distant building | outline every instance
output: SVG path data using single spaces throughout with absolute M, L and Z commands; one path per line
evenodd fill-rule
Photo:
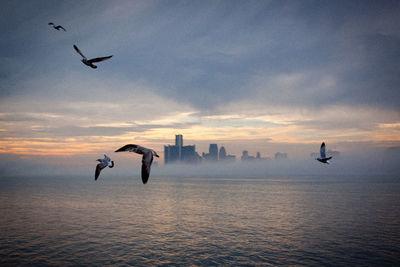
M 234 155 L 228 155 L 225 157 L 225 161 L 234 162 L 236 161 L 236 156 Z
M 220 150 L 219 151 L 219 161 L 232 162 L 236 161 L 236 156 L 232 155 L 227 155 L 226 151 L 224 147 L 225 146 L 221 146 Z
M 287 159 L 288 155 L 287 157 L 287 153 L 276 152 L 275 155 L 275 159 Z
M 187 146 L 182 146 L 182 156 L 181 161 L 187 163 L 196 163 L 200 160 L 200 156 L 198 154 L 195 150 L 195 145 L 189 145 Z
M 210 161 L 214 162 L 218 161 L 218 148 L 217 144 L 210 144 L 209 149 L 209 153 L 205 153 L 203 152 L 202 156 L 206 161 Z
M 181 135 L 176 135 L 175 141 L 175 145 L 170 145 L 164 146 L 164 162 L 165 164 L 181 162 L 190 163 L 196 163 L 200 160 L 198 159 L 200 158 L 198 154 L 195 150 L 195 145 L 183 146 L 183 136 Z
M 226 151 L 224 147 L 225 146 L 221 146 L 219 152 L 219 159 L 221 160 L 225 160 L 226 156 Z
M 175 144 L 178 148 L 178 159 L 181 160 L 182 160 L 182 154 L 183 140 L 183 136 L 181 135 L 176 135 L 175 138 Z
M 164 146 L 164 162 L 165 164 L 172 163 L 179 161 L 180 161 L 179 151 L 179 147 L 175 145 L 167 145 L 169 146 Z
M 254 160 L 256 158 L 253 156 L 249 156 L 247 149 L 246 151 L 245 149 L 242 153 L 241 160 L 244 161 Z
M 218 145 L 216 144 L 210 144 L 209 149 L 209 151 L 210 159 L 213 160 L 217 161 L 218 159 Z
M 259 161 L 263 161 L 270 160 L 270 158 L 268 157 L 262 157 L 260 152 L 257 152 L 256 156 L 256 160 Z

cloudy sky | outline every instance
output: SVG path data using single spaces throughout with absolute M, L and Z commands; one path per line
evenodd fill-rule
M 32 1 L 2 0 L 0 14 L 0 155 L 2 159 L 61 163 L 79 157 L 85 158 L 82 164 L 91 163 L 104 153 L 110 153 L 126 143 L 135 143 L 150 147 L 163 153 L 163 145 L 174 143 L 174 134 L 184 134 L 184 144 L 196 144 L 197 152 L 207 151 L 209 142 L 224 145 L 229 153 L 239 156 L 245 148 L 253 155 L 259 150 L 263 156 L 272 156 L 279 150 L 295 157 L 308 156 L 319 148 L 321 141 L 325 141 L 329 148 L 346 153 L 400 146 L 400 1 L 390 1 Z M 77 45 L 88 58 L 113 55 L 110 60 L 98 64 L 98 69 L 92 69 L 80 63 L 80 57 L 73 49 L 73 44 Z M 49 26 L 48 21 L 63 25 L 67 31 L 57 31 Z

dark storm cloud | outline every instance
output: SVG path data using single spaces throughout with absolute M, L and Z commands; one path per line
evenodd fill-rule
M 399 102 L 399 90 L 394 90 L 399 84 L 399 41 L 398 18 L 399 4 L 395 2 L 332 2 L 311 1 L 307 2 L 245 2 L 233 2 L 228 1 L 205 5 L 164 5 L 165 12 L 159 15 L 153 25 L 157 29 L 154 34 L 141 41 L 152 43 L 151 52 L 142 47 L 138 49 L 148 57 L 139 57 L 142 63 L 137 75 L 148 78 L 159 84 L 159 93 L 188 102 L 199 108 L 204 109 L 253 95 L 255 89 L 264 91 L 264 102 L 302 106 L 319 106 L 329 104 L 389 105 L 397 107 Z M 299 73 L 306 73 L 307 77 L 302 84 L 284 87 L 279 86 L 269 87 L 268 82 L 280 75 L 295 75 Z M 336 82 L 324 90 L 309 92 L 308 87 L 318 87 L 326 75 Z M 265 77 L 265 88 L 252 88 L 253 77 Z M 148 70 L 152 70 L 150 79 Z M 287 94 L 281 95 L 283 89 Z M 150 18 L 141 18 L 145 21 Z
M 21 85 L 21 81 L 35 77 L 54 76 L 56 80 L 72 79 L 65 74 L 75 69 L 85 73 L 89 79 L 103 78 L 105 69 L 112 79 L 122 76 L 125 80 L 142 81 L 152 85 L 153 92 L 205 110 L 234 101 L 246 99 L 282 105 L 309 106 L 319 107 L 328 104 L 390 106 L 398 108 L 400 100 L 399 85 L 400 40 L 399 19 L 400 5 L 397 1 L 203 1 L 188 3 L 177 1 L 121 1 L 114 3 L 104 1 L 68 2 L 46 1 L 6 1 L 3 6 L 0 35 L 3 41 L 0 46 L 5 60 L 0 63 L 1 97 L 18 94 L 31 94 L 29 83 Z M 74 42 L 91 57 L 111 53 L 115 56 L 94 73 L 79 62 L 79 56 L 71 49 Z M 306 74 L 301 84 L 268 86 L 280 76 Z M 69 30 L 65 33 L 54 32 L 46 23 L 55 19 Z M 327 76 L 334 81 L 331 85 L 318 91 L 309 88 L 317 88 Z M 40 95 L 57 87 L 56 83 L 40 90 Z M 253 80 L 260 81 L 265 84 L 258 84 Z

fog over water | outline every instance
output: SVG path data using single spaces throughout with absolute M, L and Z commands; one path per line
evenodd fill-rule
M 278 176 L 300 176 L 309 175 L 313 176 L 380 175 L 398 176 L 400 172 L 399 160 L 400 150 L 396 148 L 390 148 L 348 155 L 341 155 L 332 159 L 329 165 L 320 163 L 309 155 L 304 158 L 270 159 L 249 161 L 223 162 L 205 162 L 194 164 L 163 164 L 163 158 L 154 160 L 150 176 L 167 177 L 250 177 L 258 178 Z M 31 158 L 17 157 L 12 160 L 5 160 L 0 163 L 1 174 L 11 176 L 26 175 L 31 176 L 78 175 L 90 177 L 94 175 L 94 170 L 97 163 L 96 158 L 88 157 L 88 155 L 78 155 L 71 157 L 64 157 L 60 164 L 59 156 L 52 162 L 50 157 L 38 158 L 33 162 Z M 118 154 L 107 153 L 115 163 L 115 167 L 111 169 L 107 168 L 102 173 L 99 179 L 106 179 L 118 176 L 127 176 L 140 178 L 141 162 L 141 156 L 133 153 Z

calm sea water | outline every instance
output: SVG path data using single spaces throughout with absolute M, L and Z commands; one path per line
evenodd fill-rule
M 136 265 L 335 265 L 349 266 L 362 265 L 398 265 L 400 258 L 400 179 L 376 177 L 372 178 L 354 177 L 330 178 L 311 177 L 251 179 L 195 178 L 151 178 L 147 185 L 142 185 L 139 178 L 112 177 L 95 181 L 87 177 L 0 177 L 0 265 Z

